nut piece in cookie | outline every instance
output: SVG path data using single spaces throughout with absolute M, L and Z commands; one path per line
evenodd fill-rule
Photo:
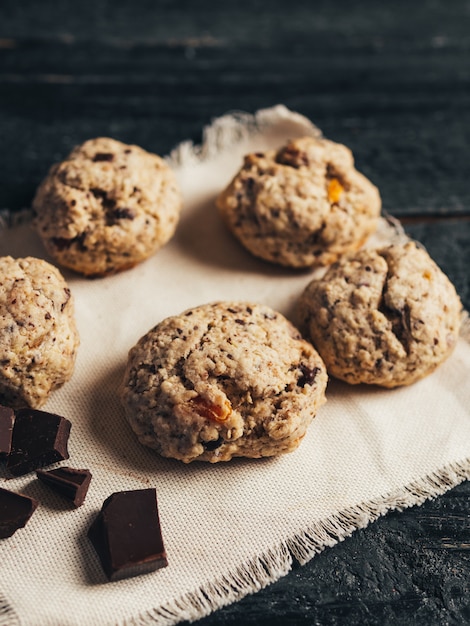
M 152 255 L 173 236 L 179 219 L 182 201 L 173 172 L 161 158 L 138 147 L 107 138 L 98 138 L 87 141 L 74 149 L 64 161 L 53 166 L 37 191 L 33 201 L 34 223 L 48 252 L 59 264 L 90 277 L 104 276 L 130 268 Z
M 349 255 L 331 266 L 322 279 L 312 281 L 301 296 L 299 303 L 300 317 L 308 335 L 324 360 L 329 374 L 352 384 L 363 383 L 392 387 L 411 384 L 429 374 L 450 355 L 456 344 L 461 320 L 461 303 L 453 285 L 424 249 L 411 242 L 374 250 L 368 249 Z
M 316 351 L 287 319 L 267 306 L 236 302 L 219 302 L 198 307 L 164 320 L 148 332 L 130 351 L 121 396 L 128 421 L 142 443 L 156 450 L 162 455 L 188 462 L 199 460 L 212 462 L 227 461 L 236 456 L 260 458 L 296 450 L 319 406 L 324 403 L 327 378 L 325 366 Z
M 381 208 L 381 201 L 377 188 L 355 169 L 352 153 L 347 147 L 324 139 L 305 137 L 290 142 L 279 150 L 246 155 L 243 167 L 217 199 L 217 206 L 222 217 L 232 232 L 253 255 L 277 264 L 298 268 L 331 264 L 346 252 L 358 249 L 376 228 Z
M 79 339 L 74 317 L 74 307 L 71 292 L 59 271 L 44 260 L 31 257 L 16 259 L 0 256 L 0 403 L 14 407 L 30 406 L 37 409 L 45 403 L 51 392 L 70 379 L 72 375 Z

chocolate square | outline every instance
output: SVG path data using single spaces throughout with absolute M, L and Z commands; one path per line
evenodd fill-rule
M 88 469 L 75 469 L 68 467 L 62 467 L 52 470 L 37 470 L 36 474 L 39 479 L 60 494 L 72 502 L 76 509 L 83 504 L 91 481 L 92 475 Z
M 15 415 L 13 409 L 0 405 L 0 460 L 9 455 L 11 450 L 13 426 L 15 419 Z
M 88 535 L 100 559 L 104 572 L 111 581 L 139 575 L 167 566 L 167 560 L 162 537 L 158 511 L 156 489 L 150 488 L 139 490 L 118 492 L 114 493 L 104 501 L 101 511 L 88 531 Z
M 6 538 L 11 536 L 19 529 L 25 526 L 38 505 L 37 501 L 29 497 L 1 488 L 0 489 L 0 538 Z
M 11 451 L 8 457 L 6 466 L 9 472 L 15 476 L 22 475 L 41 467 L 69 458 L 67 445 L 71 427 L 71 422 L 58 415 L 28 408 L 17 410 L 13 430 Z

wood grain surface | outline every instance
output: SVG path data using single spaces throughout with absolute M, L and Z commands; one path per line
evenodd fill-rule
M 357 166 L 379 186 L 385 210 L 401 219 L 410 235 L 421 241 L 456 285 L 466 308 L 470 309 L 470 5 L 467 0 L 438 0 L 381 2 L 246 0 L 219 2 L 208 0 L 61 1 L 3 0 L 0 5 L 0 209 L 16 211 L 29 206 L 35 188 L 52 163 L 64 157 L 73 146 L 90 137 L 108 135 L 164 155 L 183 139 L 201 140 L 201 129 L 213 118 L 231 110 L 251 111 L 281 103 L 310 117 L 330 139 L 346 143 L 355 153 Z M 269 587 L 200 621 L 206 626 L 238 624 L 415 625 L 470 623 L 470 485 L 465 483 L 423 506 L 386 516 Z

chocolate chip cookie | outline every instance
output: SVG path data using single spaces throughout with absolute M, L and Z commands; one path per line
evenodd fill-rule
M 41 407 L 53 391 L 72 377 L 79 340 L 74 318 L 74 308 L 72 294 L 60 272 L 46 261 L 31 257 L 16 259 L 0 256 L 0 403 L 14 407 L 29 406 L 35 408 Z
M 315 350 L 287 319 L 267 306 L 236 302 L 219 302 L 198 307 L 164 320 L 148 332 L 130 351 L 121 396 L 128 421 L 142 443 L 154 449 L 162 455 L 188 462 L 199 460 L 214 462 L 227 461 L 236 456 L 259 458 L 292 451 L 297 448 L 317 410 L 324 403 L 327 378 L 324 364 Z
M 322 279 L 311 281 L 299 300 L 300 317 L 308 335 L 324 360 L 329 374 L 352 384 L 363 383 L 392 387 L 411 384 L 429 374 L 450 355 L 456 344 L 461 320 L 461 303 L 453 285 L 424 249 L 412 241 L 375 250 L 367 249 L 351 254 L 332 265 Z
M 174 175 L 163 159 L 138 147 L 107 138 L 98 138 L 87 141 L 74 149 L 64 161 L 53 166 L 38 189 L 33 202 L 34 222 L 47 250 L 58 263 L 84 275 L 94 277 L 107 275 L 130 268 L 150 256 L 171 238 L 178 223 L 182 201 Z
M 232 232 L 253 255 L 277 264 L 299 268 L 330 264 L 345 252 L 358 249 L 376 228 L 381 206 L 381 201 L 377 188 L 355 169 L 351 151 L 343 145 L 323 139 L 305 137 L 290 142 L 279 150 L 250 154 L 245 157 L 243 166 L 227 188 L 217 199 L 217 206 L 222 217 Z

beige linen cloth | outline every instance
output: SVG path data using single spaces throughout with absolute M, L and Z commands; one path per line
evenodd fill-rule
M 233 461 L 227 464 L 184 463 L 163 459 L 139 444 L 125 421 L 116 392 L 122 377 L 128 350 L 148 330 L 165 317 L 211 300 L 238 299 L 265 303 L 292 318 L 298 296 L 313 274 L 277 268 L 252 258 L 228 233 L 214 209 L 214 198 L 239 168 L 244 153 L 279 146 L 286 138 L 320 133 L 308 120 L 279 106 L 252 115 L 228 114 L 206 129 L 202 146 L 180 145 L 170 157 L 185 195 L 185 208 L 175 238 L 147 262 L 123 274 L 92 281 L 64 272 L 74 295 L 81 343 L 73 379 L 50 398 L 45 408 L 71 419 L 70 460 L 61 464 L 90 469 L 94 477 L 84 506 L 73 511 L 31 474 L 0 484 L 37 498 L 41 503 L 26 527 L 0 543 L 0 626 L 74 626 L 174 624 L 185 619 L 196 619 L 263 587 L 289 572 L 294 558 L 303 563 L 388 511 L 413 506 L 444 492 L 470 476 L 470 348 L 467 327 L 452 357 L 432 375 L 408 388 L 391 390 L 353 387 L 331 380 L 327 390 L 327 404 L 321 408 L 298 451 L 275 459 Z M 157 488 L 160 515 L 169 564 L 164 570 L 118 582 L 107 582 L 86 533 L 105 498 L 115 491 L 151 487 Z M 32 228 L 26 223 L 0 229 L 0 255 L 47 257 Z M 368 245 L 405 236 L 383 219 L 378 234 Z

